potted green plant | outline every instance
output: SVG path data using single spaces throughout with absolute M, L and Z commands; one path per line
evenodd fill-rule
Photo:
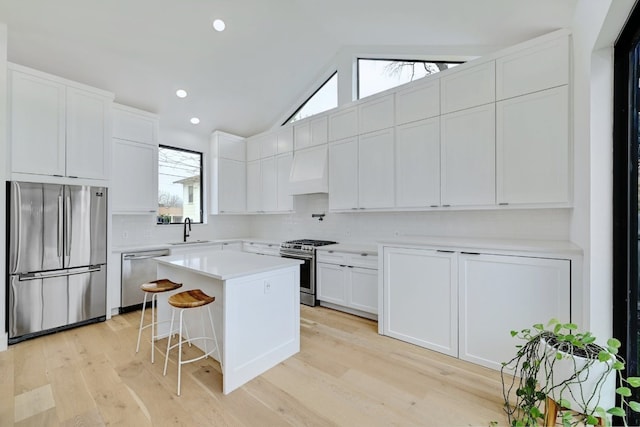
M 596 338 L 591 332 L 578 332 L 578 327 L 571 323 L 561 323 L 553 318 L 546 327 L 542 324 L 536 324 L 530 329 L 511 331 L 511 336 L 523 339 L 525 343 L 517 346 L 517 354 L 512 360 L 504 363 L 501 371 L 505 409 L 511 426 L 538 426 L 540 422 L 545 420 L 545 413 L 548 409 L 544 404 L 550 397 L 558 406 L 571 411 L 562 411 L 562 426 L 587 425 L 598 425 L 601 419 L 609 426 L 609 416 L 619 416 L 627 427 L 626 412 L 627 408 L 640 413 L 640 403 L 628 399 L 632 394 L 631 389 L 640 386 L 640 377 L 623 377 L 625 362 L 618 352 L 621 343 L 615 338 L 608 339 L 605 347 L 596 343 Z M 616 394 L 619 398 L 619 406 L 615 402 Z

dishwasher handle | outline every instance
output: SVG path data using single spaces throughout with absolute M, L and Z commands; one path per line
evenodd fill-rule
M 168 256 L 170 252 L 166 251 L 161 251 L 163 252 L 146 253 L 142 254 L 133 253 L 127 254 L 123 254 L 123 259 L 129 261 L 145 260 L 148 259 L 164 256 Z

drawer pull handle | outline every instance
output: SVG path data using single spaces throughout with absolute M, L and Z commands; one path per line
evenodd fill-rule
M 368 254 L 366 253 L 362 253 L 359 255 L 364 256 L 368 256 Z
M 480 253 L 474 252 L 463 252 L 465 251 L 461 252 L 461 254 L 470 255 L 480 255 Z
M 334 251 L 333 250 L 329 250 L 328 253 L 334 253 Z

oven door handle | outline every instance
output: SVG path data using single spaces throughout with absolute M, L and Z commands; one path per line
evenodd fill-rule
M 280 254 L 281 257 L 297 259 L 313 260 L 314 256 L 311 254 L 306 254 L 294 253 L 283 251 L 281 249 Z

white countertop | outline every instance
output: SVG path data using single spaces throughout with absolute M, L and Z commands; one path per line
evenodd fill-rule
M 156 258 L 159 264 L 163 264 L 195 272 L 207 276 L 220 280 L 226 280 L 303 264 L 301 260 L 261 255 L 237 251 L 208 251 L 205 250 L 201 251 L 173 255 L 165 257 Z
M 190 241 L 194 243 L 186 244 L 158 243 L 150 244 L 152 243 L 112 246 L 112 253 L 134 252 L 161 249 L 172 249 L 189 247 L 195 250 L 209 246 L 225 243 L 236 242 L 250 242 L 272 244 L 280 245 L 280 242 L 266 239 L 246 238 L 235 238 L 233 239 L 220 239 L 206 240 L 206 242 L 197 242 L 193 240 Z
M 319 247 L 315 250 L 318 251 L 330 252 L 332 251 L 336 252 L 357 253 L 357 254 L 366 253 L 370 255 L 378 255 L 378 246 L 374 243 L 366 244 L 368 243 L 337 243 L 339 244 L 328 245 Z

